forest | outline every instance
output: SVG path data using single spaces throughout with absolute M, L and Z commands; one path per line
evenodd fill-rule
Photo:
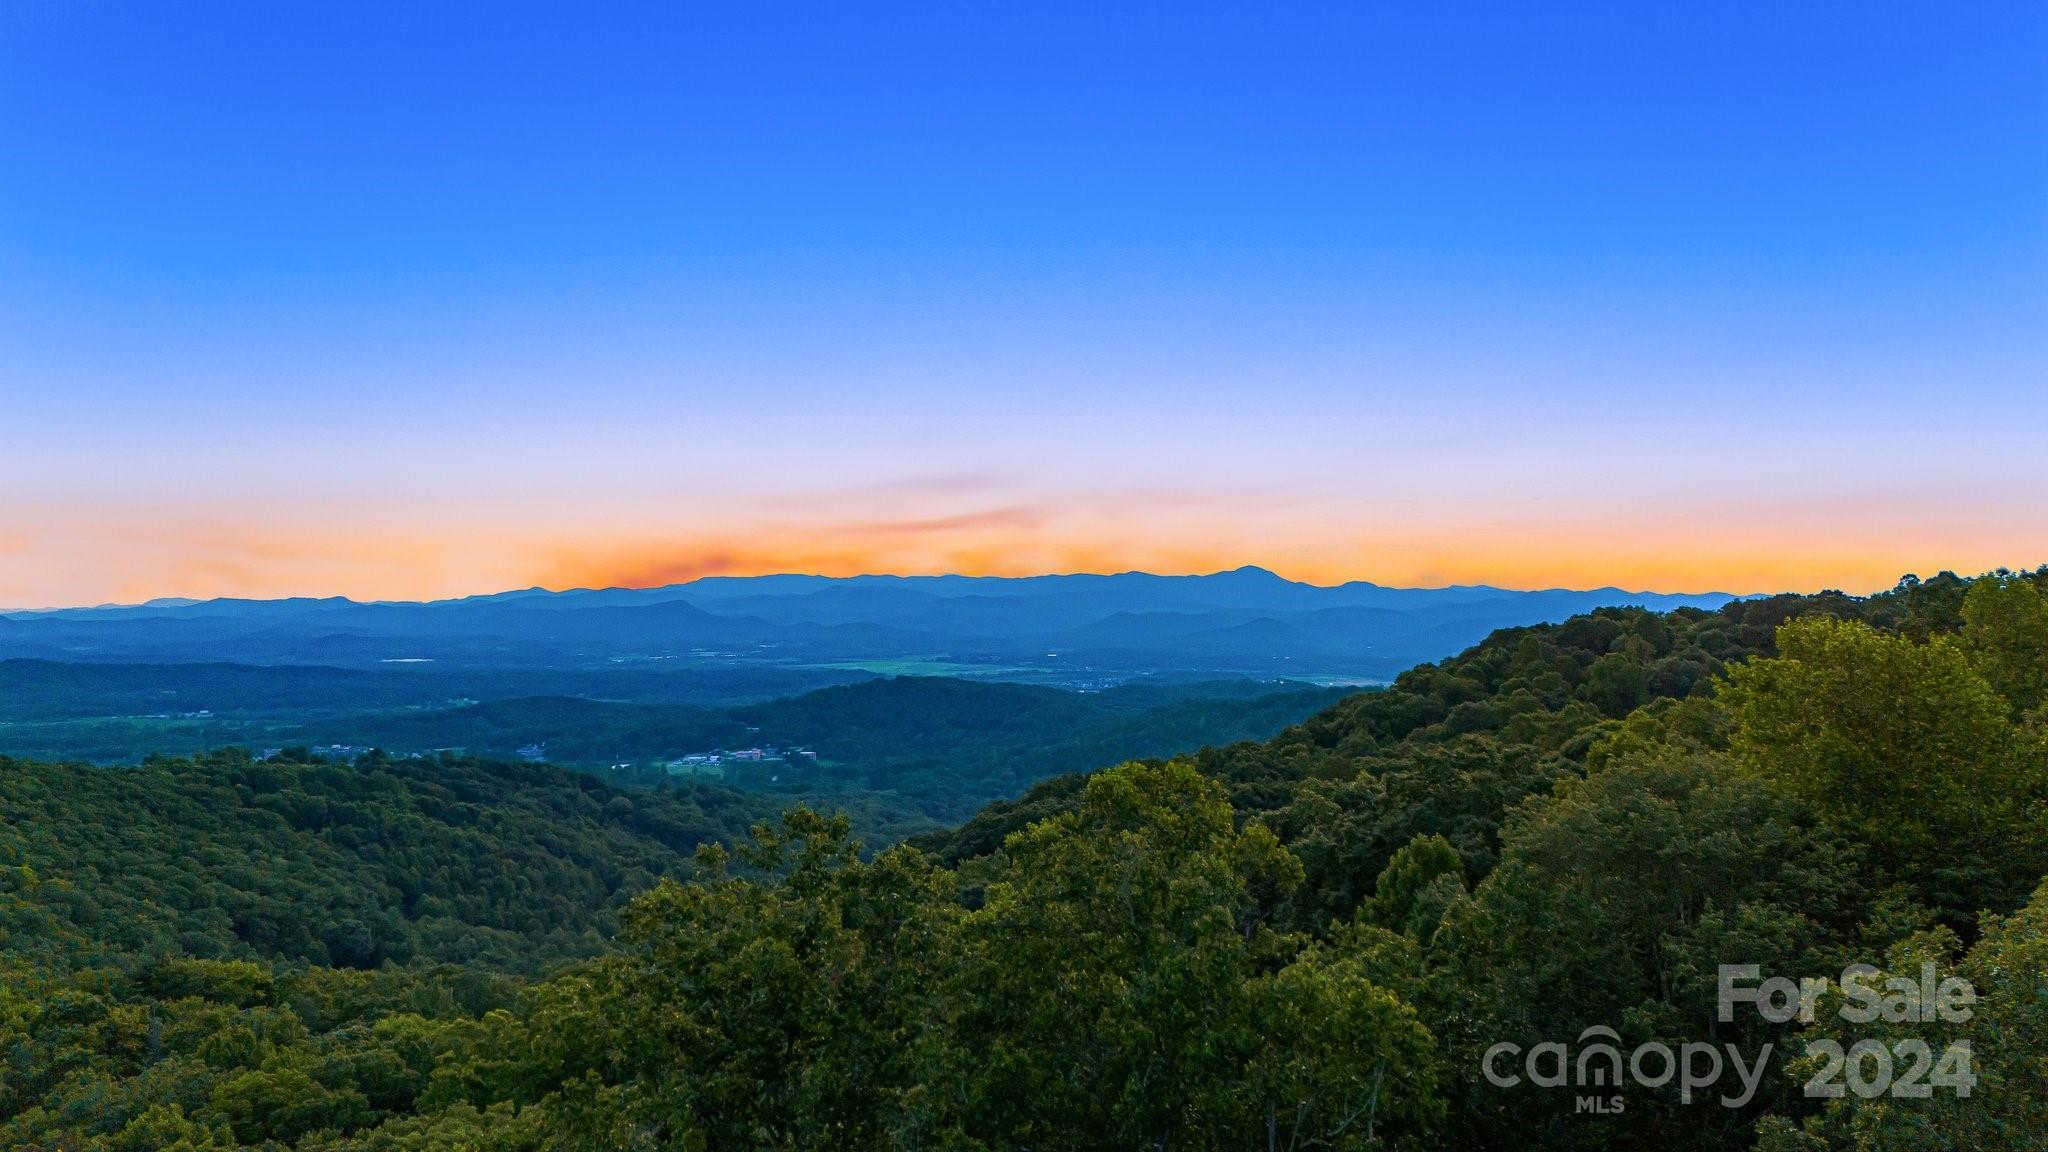
M 1139 677 L 1092 691 L 942 676 L 876 676 L 763 699 L 758 694 L 802 682 L 743 666 L 715 686 L 698 669 L 639 675 L 614 669 L 601 676 L 567 669 L 370 672 L 332 667 L 217 664 L 125 664 L 0 660 L 0 749 L 25 759 L 131 764 L 147 756 L 200 755 L 227 745 L 270 751 L 323 749 L 334 759 L 377 748 L 396 756 L 453 752 L 503 760 L 529 755 L 595 772 L 615 783 L 656 787 L 671 778 L 670 763 L 685 754 L 762 746 L 807 751 L 750 762 L 726 758 L 711 777 L 745 790 L 824 807 L 851 805 L 877 816 L 859 830 L 891 838 L 956 822 L 1051 775 L 1270 736 L 1348 695 L 1350 691 L 1285 680 Z
M 1779 596 L 1662 612 L 1620 607 L 1495 633 L 1464 652 L 1338 702 L 1271 738 L 1052 777 L 943 831 L 863 845 L 861 813 L 770 803 L 717 784 L 631 788 L 552 766 L 457 757 L 257 760 L 236 750 L 118 769 L 0 759 L 0 1146 L 33 1150 L 907 1149 L 1755 1149 L 1766 1152 L 2048 1148 L 2048 570 L 1913 578 L 1874 596 Z M 1847 975 L 1857 964 L 1875 980 L 1959 977 L 1972 990 L 1967 1018 L 1893 1011 L 1853 1025 Z M 1724 1012 L 1729 964 L 1760 980 L 1842 976 L 1798 1013 Z M 1588 1054 L 1661 1049 L 1687 1061 L 1683 1076 L 1615 1075 L 1582 1092 Z M 1752 1092 L 1693 1077 L 1698 1049 L 1763 1060 Z

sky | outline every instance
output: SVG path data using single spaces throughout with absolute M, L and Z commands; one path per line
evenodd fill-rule
M 1297 579 L 1741 591 L 1888 588 L 1900 574 L 2048 563 L 2048 9 L 2036 3 L 1474 4 L 899 4 L 133 3 L 0 0 L 0 608 L 216 595 L 430 598 L 511 588 L 659 584 L 711 573 L 1206 571 L 1258 563 Z

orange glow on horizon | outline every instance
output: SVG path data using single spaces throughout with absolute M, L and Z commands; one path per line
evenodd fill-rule
M 2015 555 L 2014 540 L 2048 540 L 2034 529 L 2040 514 L 2019 504 L 1959 519 L 1935 504 L 1758 508 L 1742 504 L 1418 510 L 1328 503 L 1123 496 L 1076 502 L 1023 502 L 963 509 L 860 508 L 821 497 L 809 516 L 794 502 L 744 508 L 657 530 L 662 514 L 644 508 L 367 506 L 324 509 L 317 525 L 288 507 L 172 507 L 94 516 L 55 516 L 0 533 L 0 606 L 13 609 L 181 597 L 345 595 L 358 599 L 431 599 L 530 587 L 650 587 L 708 576 L 801 572 L 829 576 L 880 573 L 1018 576 L 1065 572 L 1207 573 L 1255 564 L 1316 585 L 1361 580 L 1396 586 L 1488 584 L 1511 588 L 1619 586 L 1632 591 L 1757 593 L 1835 588 L 1863 594 L 1888 588 L 1903 574 L 2030 566 L 2048 559 L 2048 545 Z

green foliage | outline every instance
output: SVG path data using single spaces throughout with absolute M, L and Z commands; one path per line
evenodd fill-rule
M 1440 835 L 1421 835 L 1396 852 L 1379 878 L 1373 896 L 1361 906 L 1361 914 L 1374 923 L 1427 943 L 1448 908 L 1465 892 L 1462 859 L 1455 847 Z
M 1863 843 L 1887 876 L 1912 884 L 1951 917 L 1968 918 L 1980 907 L 2011 908 L 2048 869 L 2048 843 L 2042 835 L 2041 804 L 2048 791 L 2048 763 L 2040 741 L 2011 724 L 2009 705 L 1972 666 L 1962 644 L 1943 636 L 1922 644 L 1854 622 L 1817 617 L 1789 623 L 1778 633 L 1781 657 L 1734 668 L 1720 700 L 1734 720 L 1732 751 L 1737 765 Z
M 666 762 L 689 753 L 765 746 L 816 753 L 720 765 L 720 783 L 776 796 L 775 806 L 803 801 L 853 809 L 863 830 L 893 839 L 961 819 L 1050 775 L 1243 740 L 1264 739 L 1347 695 L 1346 690 L 1272 681 L 1145 682 L 1090 693 L 1023 684 L 929 676 L 878 678 L 777 699 L 710 707 L 696 703 L 687 669 L 658 677 L 618 671 L 619 682 L 571 672 L 496 670 L 382 673 L 306 667 L 86 665 L 0 660 L 0 746 L 46 759 L 131 763 L 155 752 L 194 754 L 219 745 L 376 747 L 403 754 L 455 748 L 486 757 L 517 759 L 521 748 L 542 747 L 550 762 L 592 770 L 611 783 L 651 788 L 670 782 Z M 731 690 L 742 690 L 771 671 L 734 669 Z M 589 695 L 537 694 L 536 688 L 583 688 Z
M 1269 741 L 1051 779 L 947 832 L 867 855 L 847 818 L 799 808 L 740 837 L 757 804 L 724 788 L 629 790 L 547 766 L 371 757 L 354 766 L 228 754 L 113 771 L 0 760 L 0 1146 L 43 1150 L 248 1149 L 341 1152 L 582 1149 L 1635 1148 L 1877 1152 L 2048 1147 L 2048 833 L 2044 833 L 2039 575 L 1943 576 L 1872 597 L 1780 597 L 1662 615 L 1623 608 L 1512 631 L 1316 715 Z M 1887 1026 L 1882 1035 L 1975 1043 L 1980 1087 L 1969 1098 L 1808 1100 L 1783 1058 L 1742 1108 L 1632 1086 L 1623 1113 L 1578 1114 L 1572 1093 L 1496 1088 L 1478 1075 L 1488 1046 L 1613 1035 L 1618 1046 L 1709 1038 L 1750 1052 L 1832 1032 L 1716 1015 L 1718 965 L 1753 962 L 1771 974 L 1828 975 L 1859 959 L 1907 973 L 1928 959 L 1961 969 L 1983 996 L 1967 1026 Z M 1051 717 L 1020 696 L 1021 716 L 942 706 L 963 728 L 1024 737 Z M 859 725 L 857 700 L 824 696 L 814 723 Z
M 1962 640 L 1973 667 L 2021 714 L 2037 711 L 2048 698 L 2048 605 L 2032 578 L 1999 571 L 1973 581 L 1962 603 Z
M 1476 889 L 1470 902 L 1451 911 L 1432 948 L 1462 997 L 1468 1033 L 1453 1038 L 1460 1063 L 1476 1068 L 1485 1047 L 1496 1041 L 1571 1040 L 1597 1024 L 1620 1030 L 1626 1049 L 1653 1039 L 1674 1044 L 1713 1034 L 1751 1046 L 1762 1034 L 1732 1035 L 1715 1021 L 1718 964 L 1732 957 L 1777 971 L 1825 972 L 1858 919 L 1855 858 L 1844 846 L 1713 757 L 1669 753 L 1655 758 L 1618 763 L 1518 807 L 1507 829 L 1501 863 Z M 1755 1117 L 1714 1108 L 1713 1126 L 1688 1125 L 1675 1101 L 1638 1100 L 1621 1117 L 1575 1117 L 1572 1097 L 1534 1091 L 1506 1092 L 1467 1083 L 1475 1095 L 1464 1115 L 1482 1132 L 1540 1130 L 1545 1147 L 1660 1146 L 1718 1148 L 1728 1139 L 1719 1121 L 1745 1128 Z M 1766 1096 L 1758 1106 L 1786 1103 Z
M 1886 1023 L 1882 1018 L 1847 1034 L 1834 1014 L 1841 1002 L 1837 995 L 1825 1002 L 1804 1039 L 1831 1038 L 1846 1049 L 1858 1037 L 1878 1039 L 1890 1046 L 1907 1039 L 1920 1039 L 1936 1054 L 1958 1041 L 1970 1044 L 1975 1083 L 1967 1096 L 1939 1090 L 1922 1099 L 1885 1094 L 1868 1100 L 1848 1093 L 1799 1127 L 1782 1124 L 1759 1146 L 1818 1152 L 1968 1152 L 1979 1149 L 2039 1147 L 2048 1136 L 2048 883 L 2044 883 L 2028 904 L 2012 915 L 1987 918 L 1980 940 L 1958 961 L 1959 942 L 1953 934 L 1938 930 L 1911 937 L 1890 948 L 1884 968 L 1872 981 L 1895 975 L 1918 981 L 1922 963 L 1934 963 L 1939 976 L 1958 974 L 1969 981 L 1976 995 L 1967 1020 L 1954 1023 L 1937 1019 Z M 1795 1064 L 1795 1075 L 1803 1079 L 1819 1066 L 1810 1057 Z
M 448 758 L 415 761 L 369 757 L 353 766 L 287 759 L 259 762 L 230 751 L 197 759 L 155 760 L 130 771 L 0 760 L 0 870 L 13 872 L 12 892 L 0 892 L 0 929 L 8 952 L 85 964 L 128 953 L 280 959 L 362 968 L 413 960 L 454 962 L 507 971 L 535 971 L 550 961 L 595 953 L 615 926 L 618 908 L 660 876 L 679 873 L 698 843 L 741 835 L 762 806 L 731 790 L 706 787 L 628 794 L 559 768 Z M 164 980 L 200 977 L 170 964 L 156 969 Z
M 947 1094 L 962 1101 L 961 1130 L 985 1147 L 1223 1147 L 1276 1139 L 1282 1146 L 1377 1147 L 1401 1143 L 1434 1116 L 1432 1043 L 1412 1010 L 1353 958 L 1324 954 L 1270 928 L 1272 910 L 1300 880 L 1300 865 L 1262 825 L 1236 826 L 1222 789 L 1183 762 L 1127 766 L 1092 778 L 1075 810 L 1012 835 L 1005 845 L 1002 875 L 962 925 L 962 959 L 947 989 Z
M 1004 872 L 979 910 L 962 911 L 946 874 L 908 847 L 862 862 L 839 824 L 800 810 L 763 835 L 747 856 L 779 878 L 773 883 L 724 875 L 715 859 L 700 883 L 664 885 L 634 906 L 617 953 L 541 990 L 525 1042 L 547 1083 L 534 1112 L 550 1137 L 572 1147 L 614 1147 L 634 1132 L 665 1146 L 1080 1148 L 1131 1145 L 1198 1148 L 1256 1141 L 1270 1130 L 1296 1146 L 1379 1148 L 1418 1132 L 1435 1113 L 1433 1043 L 1409 1006 L 1375 982 L 1358 958 L 1321 952 L 1261 924 L 1267 906 L 1299 877 L 1299 867 L 1263 828 L 1236 829 L 1220 789 L 1184 763 L 1127 766 L 1095 776 L 1078 811 L 1010 837 Z
M 482 987 L 474 975 L 451 967 L 373 973 L 190 961 L 56 974 L 16 968 L 0 975 L 0 1049 L 7 1053 L 9 1074 L 0 1083 L 0 1144 L 10 1148 L 82 1148 L 112 1152 L 166 1148 L 337 1147 L 344 1132 L 371 1133 L 385 1120 L 403 1123 L 423 1101 L 439 1112 L 468 1107 L 433 1099 L 438 1076 L 477 1056 L 475 1016 L 512 1004 L 508 986 Z
M 526 726 L 494 740 L 499 747 L 544 740 L 552 756 L 585 760 L 626 748 L 631 754 L 760 743 L 808 747 L 817 757 L 729 775 L 728 780 L 759 790 L 838 803 L 848 796 L 887 796 L 923 818 L 922 831 L 934 820 L 961 821 L 993 801 L 1016 795 L 1047 777 L 1145 757 L 1163 757 L 1242 740 L 1266 738 L 1345 696 L 1346 690 L 1231 683 L 1133 686 L 1086 694 L 1032 685 L 904 676 L 833 688 L 719 713 L 736 735 L 674 734 L 669 710 L 576 703 L 617 715 L 618 722 L 558 731 Z
M 665 883 L 633 906 L 616 953 L 540 990 L 528 1026 L 535 1065 L 553 1087 L 540 1104 L 546 1130 L 570 1147 L 608 1147 L 630 1130 L 676 1147 L 860 1148 L 882 1146 L 918 1122 L 921 1107 L 916 1090 L 926 991 L 940 978 L 951 926 L 960 916 L 945 877 L 914 851 L 899 848 L 862 863 L 844 825 L 799 808 L 779 828 L 763 829 L 753 860 L 782 877 L 773 884 L 725 876 L 714 854 L 700 884 Z

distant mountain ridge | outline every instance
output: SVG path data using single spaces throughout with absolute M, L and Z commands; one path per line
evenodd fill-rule
M 806 665 L 917 658 L 991 670 L 1022 666 L 1056 672 L 1170 672 L 1380 678 L 1474 644 L 1496 628 L 1556 621 L 1602 606 L 1717 608 L 1735 597 L 1725 593 L 1670 594 L 1616 589 L 1520 591 L 1481 585 L 1399 589 L 1361 581 L 1314 586 L 1250 566 L 1206 575 L 1170 576 L 1139 572 L 1029 576 L 716 576 L 655 588 L 527 589 L 429 602 L 359 602 L 342 597 L 152 601 L 148 604 L 9 613 L 0 635 L 0 656 L 67 660 L 307 662 L 361 666 L 410 660 L 472 666 L 594 665 L 637 660 L 747 660 Z

